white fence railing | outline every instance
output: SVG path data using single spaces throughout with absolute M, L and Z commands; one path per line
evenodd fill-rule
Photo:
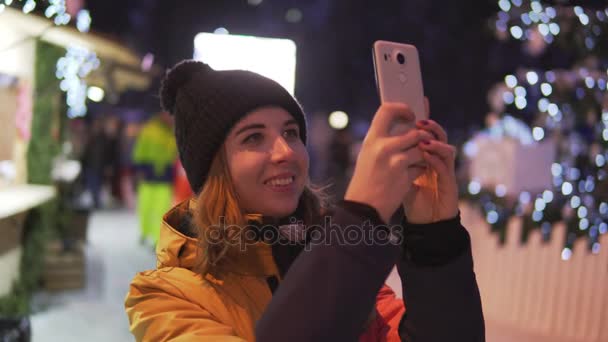
M 594 254 L 588 251 L 584 238 L 576 241 L 569 260 L 562 260 L 561 255 L 563 249 L 566 226 L 561 222 L 553 227 L 550 241 L 543 243 L 539 229 L 534 230 L 525 244 L 520 243 L 522 220 L 516 217 L 508 222 L 506 243 L 500 245 L 497 234 L 492 233 L 482 214 L 466 204 L 461 203 L 462 221 L 471 234 L 476 273 L 488 326 L 488 342 L 494 341 L 577 342 L 608 342 L 608 233 L 600 237 L 600 253 Z M 492 331 L 498 326 L 503 333 Z

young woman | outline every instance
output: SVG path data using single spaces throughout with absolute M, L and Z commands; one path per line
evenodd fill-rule
M 215 341 L 484 341 L 484 326 L 482 310 L 472 262 L 469 235 L 460 223 L 454 167 L 455 148 L 447 144 L 446 132 L 434 121 L 417 122 L 409 132 L 395 137 L 387 133 L 397 119 L 415 121 L 407 105 L 385 104 L 378 109 L 362 147 L 344 199 L 330 206 L 308 182 L 309 159 L 306 149 L 306 119 L 299 104 L 277 82 L 247 71 L 216 71 L 201 62 L 183 61 L 167 73 L 161 89 L 162 108 L 174 115 L 176 143 L 195 197 L 165 214 L 157 247 L 157 269 L 137 274 L 125 301 L 131 329 L 137 340 L 154 341 L 178 340 Z M 402 280 L 406 310 L 383 283 L 396 263 Z

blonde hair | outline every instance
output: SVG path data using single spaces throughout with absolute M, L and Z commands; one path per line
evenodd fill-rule
M 238 249 L 239 239 L 246 235 L 229 228 L 234 227 L 245 227 L 251 214 L 246 212 L 240 207 L 238 196 L 231 177 L 228 167 L 225 149 L 222 147 L 213 160 L 206 181 L 197 197 L 196 204 L 193 214 L 193 221 L 198 237 L 198 249 L 201 253 L 197 254 L 197 271 L 204 276 L 209 273 L 214 273 L 221 264 L 227 254 L 233 249 Z M 327 212 L 329 205 L 329 196 L 325 193 L 326 188 L 317 187 L 308 183 L 300 197 L 297 211 L 305 225 L 320 222 L 320 217 Z

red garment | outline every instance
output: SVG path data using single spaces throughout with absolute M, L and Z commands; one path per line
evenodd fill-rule
M 173 201 L 174 205 L 182 202 L 192 196 L 192 191 L 189 183 L 187 177 L 186 173 L 178 157 L 175 166 L 174 193 L 174 197 Z
M 405 311 L 405 306 L 403 300 L 397 297 L 391 288 L 386 285 L 384 285 L 378 293 L 376 303 L 376 309 L 378 314 L 376 318 L 370 325 L 364 334 L 360 335 L 359 342 L 400 342 L 401 340 L 398 333 L 399 325 L 401 318 Z

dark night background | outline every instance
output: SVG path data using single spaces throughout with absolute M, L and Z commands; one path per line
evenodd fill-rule
M 244 0 L 201 1 L 197 0 L 163 1 L 156 0 L 106 1 L 91 1 L 85 4 L 91 11 L 93 19 L 92 29 L 123 41 L 142 55 L 149 52 L 154 53 L 157 63 L 166 68 L 183 59 L 192 57 L 194 36 L 200 32 L 212 32 L 219 27 L 226 27 L 230 33 L 294 39 L 297 45 L 296 95 L 308 113 L 342 110 L 357 118 L 370 120 L 379 103 L 376 93 L 371 52 L 373 41 L 380 39 L 411 43 L 417 46 L 420 53 L 426 94 L 431 100 L 432 116 L 454 134 L 461 135 L 471 125 L 480 126 L 486 111 L 486 92 L 492 80 L 505 74 L 503 70 L 490 70 L 488 59 L 490 46 L 494 40 L 487 22 L 489 17 L 498 9 L 495 1 L 386 0 L 375 2 L 356 0 L 320 0 L 294 1 L 265 0 L 254 7 Z M 299 8 L 304 16 L 298 24 L 285 21 L 285 12 L 291 8 Z
M 425 92 L 431 101 L 431 116 L 442 124 L 450 133 L 455 142 L 464 139 L 470 132 L 483 126 L 483 119 L 488 110 L 487 93 L 490 86 L 520 66 L 534 66 L 546 69 L 570 65 L 569 56 L 559 55 L 557 59 L 550 47 L 541 59 L 523 56 L 517 42 L 498 42 L 490 25 L 492 16 L 499 10 L 496 1 L 478 0 L 451 1 L 435 0 L 384 0 L 375 2 L 359 0 L 264 0 L 257 6 L 250 5 L 247 0 L 200 1 L 196 0 L 163 1 L 157 0 L 89 0 L 86 4 L 93 17 L 92 29 L 126 43 L 142 55 L 149 52 L 155 55 L 155 62 L 166 68 L 183 59 L 192 57 L 194 36 L 200 32 L 212 32 L 219 27 L 226 27 L 231 34 L 240 34 L 293 39 L 297 45 L 296 95 L 309 115 L 316 112 L 328 113 L 335 110 L 343 110 L 353 117 L 369 121 L 379 103 L 376 93 L 371 53 L 371 46 L 375 40 L 391 40 L 415 44 L 420 51 Z M 285 20 L 285 12 L 291 8 L 298 8 L 304 15 L 299 23 L 290 23 Z M 605 1 L 567 1 L 567 3 L 602 6 Z

